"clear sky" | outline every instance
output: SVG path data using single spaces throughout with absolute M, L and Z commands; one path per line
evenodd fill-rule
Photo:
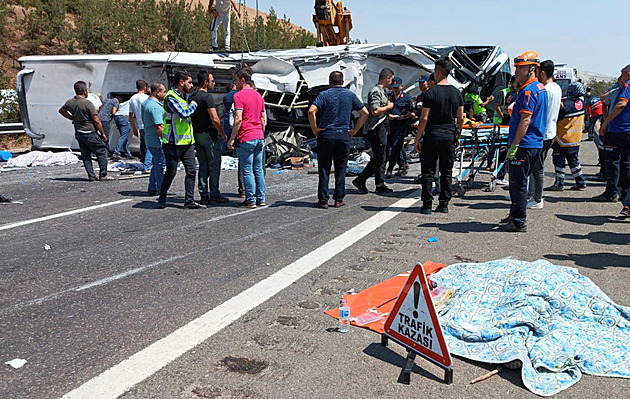
M 630 63 L 630 31 L 628 27 L 628 0 L 543 0 L 522 1 L 514 0 L 477 0 L 473 1 L 455 0 L 424 1 L 418 0 L 343 0 L 343 5 L 352 12 L 354 26 L 351 32 L 351 38 L 374 43 L 398 42 L 422 45 L 438 44 L 453 45 L 499 45 L 511 58 L 527 50 L 537 51 L 543 59 L 551 59 L 557 63 L 565 63 L 580 70 L 594 72 L 613 77 L 618 76 L 622 67 Z M 315 0 L 259 0 L 259 9 L 267 13 L 272 6 L 281 18 L 284 14 L 294 23 L 314 32 L 312 17 Z M 256 0 L 246 0 L 246 6 L 255 8 Z

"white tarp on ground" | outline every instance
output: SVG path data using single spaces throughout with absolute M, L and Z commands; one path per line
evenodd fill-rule
M 50 151 L 46 152 L 38 151 L 34 151 L 11 158 L 2 169 L 23 168 L 35 166 L 48 166 L 67 165 L 77 163 L 79 162 L 79 158 L 74 154 L 70 152 L 60 152 L 54 153 Z

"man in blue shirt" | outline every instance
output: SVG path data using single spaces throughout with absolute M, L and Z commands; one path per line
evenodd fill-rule
M 152 156 L 153 167 L 149 176 L 148 193 L 151 196 L 157 196 L 161 187 L 164 175 L 165 161 L 164 155 L 162 149 L 162 143 L 161 139 L 164 128 L 164 124 L 163 120 L 164 110 L 162 103 L 167 91 L 162 83 L 152 83 L 150 96 L 141 106 L 141 117 L 144 123 L 144 136 L 147 149 Z
M 355 135 L 367 120 L 368 112 L 365 106 L 354 93 L 343 87 L 344 78 L 342 72 L 334 71 L 329 76 L 329 89 L 319 94 L 309 109 L 308 117 L 311 128 L 317 140 L 319 182 L 318 187 L 318 200 L 315 207 L 327 210 L 329 197 L 328 188 L 331 165 L 334 161 L 335 175 L 335 187 L 333 198 L 335 207 L 345 206 L 345 178 L 348 158 L 350 151 L 350 138 Z M 350 127 L 352 112 L 359 111 L 359 118 L 354 128 Z M 316 113 L 321 110 L 321 121 L 318 127 Z
M 385 178 L 391 178 L 394 167 L 397 163 L 399 167 L 396 176 L 406 175 L 408 169 L 405 153 L 403 149 L 404 140 L 411 128 L 411 118 L 416 116 L 413 112 L 414 108 L 412 97 L 403 91 L 403 80 L 399 77 L 395 77 L 392 81 L 392 92 L 388 94 L 389 101 L 395 104 L 388 116 L 390 124 L 389 141 L 389 146 L 390 152 L 387 172 Z
M 542 150 L 547 121 L 548 107 L 548 97 L 544 85 L 537 80 L 538 71 L 540 64 L 538 53 L 529 50 L 514 59 L 516 81 L 520 90 L 515 101 L 510 123 L 508 144 L 510 145 L 506 158 L 509 162 L 509 191 L 511 199 L 511 206 L 509 215 L 501 221 L 500 229 L 505 231 L 518 232 L 526 232 L 526 210 L 528 186 L 528 177 L 533 167 L 541 161 L 540 154 Z
M 630 185 L 630 107 L 626 105 L 630 99 L 630 65 L 628 65 L 621 70 L 621 79 L 624 83 L 620 85 L 614 105 L 600 127 L 599 135 L 604 137 L 605 158 L 607 183 L 605 192 L 592 199 L 599 202 L 612 202 L 616 201 L 619 193 L 618 186 L 621 188 L 621 198 L 623 199 L 627 193 Z

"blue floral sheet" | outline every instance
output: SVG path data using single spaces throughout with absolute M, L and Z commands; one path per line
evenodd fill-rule
M 506 363 L 519 359 L 522 363 L 522 380 L 528 389 L 541 396 L 550 396 L 575 384 L 584 373 L 593 375 L 630 378 L 630 308 L 616 305 L 589 279 L 579 274 L 576 269 L 558 266 L 543 260 L 528 262 L 511 259 L 502 259 L 483 263 L 464 263 L 452 265 L 432 275 L 431 279 L 437 283 L 455 289 L 450 302 L 440 313 L 439 318 L 451 354 L 486 363 Z

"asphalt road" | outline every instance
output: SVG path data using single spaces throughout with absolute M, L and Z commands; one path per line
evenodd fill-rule
M 454 357 L 454 384 L 443 384 L 441 369 L 419 358 L 408 386 L 396 383 L 406 352 L 395 343 L 384 349 L 377 334 L 354 327 L 345 335 L 335 331 L 336 321 L 322 312 L 337 305 L 341 294 L 353 287 L 357 292 L 428 260 L 447 264 L 490 260 L 511 256 L 526 260 L 547 259 L 559 265 L 572 266 L 591 279 L 618 304 L 630 306 L 630 220 L 618 220 L 619 203 L 590 203 L 589 198 L 603 191 L 603 183 L 592 182 L 584 192 L 565 191 L 546 194 L 544 209 L 530 211 L 527 234 L 499 232 L 496 227 L 509 208 L 506 188 L 485 192 L 485 176 L 462 198 L 454 198 L 448 214 L 420 215 L 414 201 L 419 193 L 410 176 L 391 180 L 395 193 L 389 196 L 359 195 L 348 182 L 347 207 L 315 210 L 317 176 L 303 171 L 267 172 L 269 206 L 252 210 L 236 209 L 235 171 L 222 172 L 222 191 L 232 199 L 231 203 L 204 210 L 184 210 L 182 195 L 169 198 L 171 206 L 164 210 L 155 210 L 155 198 L 145 197 L 147 178 L 89 183 L 80 164 L 62 167 L 40 167 L 0 174 L 0 193 L 22 203 L 0 205 L 0 398 L 58 398 L 92 381 L 92 386 L 101 387 L 106 383 L 94 378 L 111 369 L 119 372 L 106 382 L 122 390 L 124 398 L 267 398 L 392 397 L 503 398 L 536 397 L 524 387 L 518 370 L 504 370 L 491 379 L 471 386 L 468 382 L 495 367 Z M 560 398 L 626 398 L 628 380 L 585 376 L 574 386 L 556 396 Z M 596 173 L 594 145 L 584 142 L 581 154 L 585 174 Z M 143 355 L 148 354 L 143 366 L 121 367 L 120 363 Z M 18 357 L 28 362 L 16 370 L 3 363 Z M 76 210 L 82 211 L 26 224 L 18 223 Z M 174 190 L 183 194 L 183 172 L 175 180 Z M 201 319 L 205 322 L 192 333 L 190 322 Z M 300 272 L 282 274 L 294 263 Z M 226 308 L 220 319 L 213 311 Z M 426 242 L 431 235 L 440 239 L 435 243 Z M 547 173 L 546 186 L 552 183 L 551 173 Z M 102 397 L 90 390 L 89 398 Z

